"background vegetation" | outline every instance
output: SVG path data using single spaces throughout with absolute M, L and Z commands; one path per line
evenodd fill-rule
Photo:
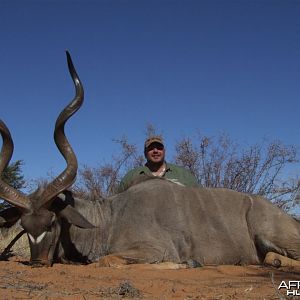
M 284 209 L 289 210 L 299 202 L 299 197 L 297 193 L 299 185 L 299 175 L 287 175 L 289 169 L 298 164 L 297 153 L 295 146 L 282 144 L 279 140 L 271 141 L 263 140 L 262 142 L 247 146 L 242 146 L 234 142 L 228 135 L 223 134 L 213 137 L 198 133 L 196 138 L 187 137 L 183 138 L 176 143 L 174 155 L 169 161 L 185 167 L 192 172 L 203 187 L 228 188 L 242 192 L 262 195 Z M 72 190 L 79 196 L 92 199 L 109 196 L 114 194 L 122 177 L 128 170 L 145 163 L 144 157 L 135 144 L 129 142 L 125 136 L 113 141 L 119 145 L 119 153 L 112 156 L 109 162 L 93 166 L 84 165 L 79 168 L 77 180 Z M 20 190 L 30 183 L 24 180 L 22 172 L 23 161 L 19 160 L 10 164 L 8 168 L 2 173 L 2 178 L 13 187 Z M 156 129 L 151 125 L 147 125 L 146 136 L 157 135 Z M 38 179 L 39 184 L 52 179 L 48 178 Z
M 1 179 L 7 183 L 11 186 L 18 190 L 20 190 L 26 186 L 26 182 L 22 171 L 23 160 L 18 160 L 14 162 L 13 162 L 5 169 L 1 175 Z M 0 202 L 0 209 L 8 206 L 8 202 Z
M 203 187 L 228 188 L 242 192 L 262 195 L 284 209 L 289 210 L 298 203 L 297 191 L 299 186 L 299 175 L 288 175 L 290 169 L 298 165 L 296 146 L 283 144 L 280 140 L 271 141 L 263 140 L 262 142 L 247 146 L 242 146 L 234 142 L 228 135 L 223 134 L 213 137 L 198 133 L 197 138 L 185 137 L 177 142 L 175 148 L 175 156 L 168 161 L 185 167 L 191 171 Z M 81 196 L 92 198 L 105 197 L 114 194 L 122 177 L 130 169 L 145 163 L 144 157 L 136 145 L 129 142 L 124 136 L 121 140 L 115 140 L 120 146 L 119 154 L 112 157 L 111 162 L 107 164 L 101 164 L 96 167 L 84 166 L 80 169 L 78 179 L 73 190 Z M 158 134 L 150 124 L 147 129 L 147 136 Z

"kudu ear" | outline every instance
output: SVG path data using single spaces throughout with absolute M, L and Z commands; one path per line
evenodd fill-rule
M 22 214 L 22 213 L 18 208 L 14 207 L 10 207 L 0 211 L 0 227 L 8 227 L 6 228 L 13 226 L 20 218 Z
M 79 227 L 82 228 L 86 229 L 90 228 L 94 228 L 95 226 L 93 225 L 84 218 L 76 209 L 69 205 L 66 206 L 66 207 L 59 212 L 59 214 L 61 217 L 66 219 L 69 223 Z
M 85 217 L 73 207 L 74 205 L 74 200 L 73 196 L 71 192 L 66 190 L 62 193 L 58 195 L 52 203 L 52 210 L 59 216 L 67 220 L 69 223 L 79 227 L 87 229 L 89 228 L 93 228 L 96 226 L 92 225 L 89 221 L 87 221 Z

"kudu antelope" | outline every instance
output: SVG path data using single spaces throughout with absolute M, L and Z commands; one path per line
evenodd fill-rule
M 55 126 L 54 138 L 57 146 L 67 162 L 67 167 L 59 176 L 44 188 L 38 188 L 36 192 L 27 196 L 0 181 L 0 196 L 13 206 L 1 213 L 0 224 L 12 224 L 21 218 L 21 224 L 28 235 L 31 253 L 31 263 L 51 265 L 53 261 L 86 263 L 100 261 L 100 265 L 105 266 L 134 263 L 151 263 L 166 262 L 181 263 L 193 261 L 203 265 L 218 264 L 261 264 L 267 252 L 271 251 L 300 261 L 300 223 L 263 198 L 226 189 L 190 188 L 180 186 L 166 180 L 154 178 L 148 178 L 134 185 L 124 192 L 106 199 L 100 199 L 92 201 L 76 198 L 67 190 L 72 184 L 77 174 L 77 162 L 76 157 L 64 133 L 65 122 L 80 108 L 83 101 L 83 87 L 67 53 L 69 70 L 75 84 L 76 94 L 72 102 L 60 113 Z M 0 165 L 0 175 L 9 162 L 13 151 L 12 138 L 6 125 L 1 120 L 0 129 L 3 141 Z

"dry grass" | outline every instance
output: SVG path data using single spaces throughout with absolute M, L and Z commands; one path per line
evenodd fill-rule
M 24 258 L 30 258 L 30 252 L 27 235 L 25 233 L 22 237 L 17 240 L 11 248 L 5 255 L 7 258 L 11 256 L 16 256 Z M 18 221 L 15 225 L 10 228 L 1 228 L 0 233 L 0 255 L 4 253 L 3 252 L 6 248 L 17 235 L 23 230 L 19 224 Z M 3 260 L 6 257 L 2 257 Z

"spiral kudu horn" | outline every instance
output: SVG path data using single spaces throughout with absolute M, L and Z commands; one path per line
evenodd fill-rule
M 84 92 L 82 84 L 77 74 L 75 69 L 70 55 L 68 51 L 66 52 L 69 71 L 72 78 L 75 86 L 76 94 L 74 98 L 62 111 L 58 117 L 56 121 L 54 133 L 54 139 L 57 146 L 59 150 L 65 159 L 67 164 L 67 166 L 63 172 L 50 183 L 46 187 L 41 197 L 39 205 L 40 207 L 46 204 L 52 200 L 56 196 L 64 190 L 71 186 L 75 180 L 77 172 L 78 166 L 77 159 L 75 154 L 65 135 L 64 128 L 67 121 L 81 106 L 83 102 L 84 96 Z
M 2 175 L 4 170 L 7 166 L 12 156 L 13 152 L 14 145 L 9 130 L 5 124 L 1 119 L 0 122 L 0 131 L 2 138 L 3 142 L 0 154 L 0 198 L 4 199 L 11 204 L 21 209 L 30 210 L 31 203 L 28 197 L 22 193 L 10 186 L 2 180 Z

